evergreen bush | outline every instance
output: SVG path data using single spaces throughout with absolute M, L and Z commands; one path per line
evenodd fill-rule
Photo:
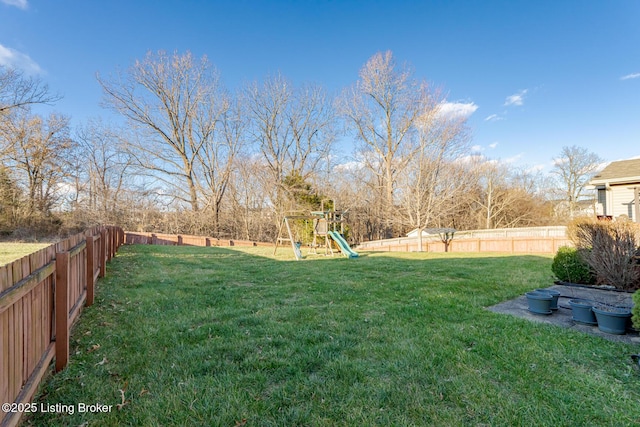
M 559 280 L 573 283 L 588 284 L 594 284 L 594 276 L 591 271 L 588 264 L 583 260 L 578 250 L 574 247 L 564 246 L 560 248 L 555 256 L 551 267 L 553 272 Z

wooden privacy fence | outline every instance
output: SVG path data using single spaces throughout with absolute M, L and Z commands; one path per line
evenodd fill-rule
M 556 253 L 560 246 L 571 246 L 572 242 L 567 237 L 540 237 L 472 238 L 458 239 L 454 238 L 449 244 L 448 252 L 496 252 L 519 253 Z M 399 238 L 373 242 L 365 242 L 356 248 L 360 250 L 371 251 L 406 252 L 418 251 L 418 243 L 417 238 Z M 444 242 L 430 240 L 432 241 L 423 241 L 423 250 L 429 252 L 445 252 Z
M 559 247 L 573 244 L 567 237 L 551 235 L 547 232 L 544 236 L 521 236 L 516 233 L 518 230 L 509 229 L 506 235 L 503 230 L 488 230 L 483 234 L 478 231 L 456 233 L 448 248 L 450 252 L 498 252 L 521 253 L 556 253 Z M 274 246 L 273 242 L 260 242 L 241 240 L 226 240 L 203 236 L 135 232 L 125 231 L 125 244 L 207 246 Z M 418 250 L 418 237 L 402 237 L 383 240 L 363 242 L 358 245 L 356 249 L 367 251 L 413 252 Z M 423 250 L 430 252 L 445 252 L 445 247 L 443 243 L 432 238 L 424 238 L 423 243 Z M 467 237 L 467 233 L 475 233 L 474 238 Z
M 124 233 L 119 227 L 100 227 L 93 228 L 24 257 L 0 268 L 0 403 L 26 404 L 30 402 L 51 361 L 55 358 L 55 372 L 66 367 L 69 356 L 69 332 L 84 305 L 90 306 L 94 300 L 94 286 L 98 278 L 105 275 L 106 262 L 112 258 L 124 240 Z M 0 412 L 0 426 L 15 426 L 20 422 L 21 412 Z
M 563 226 L 546 226 L 542 227 L 529 227 L 498 229 L 470 230 L 459 231 L 454 234 L 454 238 L 449 244 L 448 252 L 496 252 L 519 253 L 556 253 L 559 247 L 573 245 L 567 235 L 567 228 Z M 407 252 L 418 251 L 419 246 L 417 230 L 413 230 L 405 237 L 399 237 L 390 239 L 361 242 L 356 249 L 367 251 L 374 251 Z M 445 252 L 445 246 L 437 234 L 423 235 L 423 251 L 434 252 Z
M 125 244 L 132 244 L 172 245 L 201 246 L 210 246 L 273 246 L 275 243 L 249 241 L 243 240 L 227 240 L 204 236 L 182 235 L 134 232 L 125 231 Z

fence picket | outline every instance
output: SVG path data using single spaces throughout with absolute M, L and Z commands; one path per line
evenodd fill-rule
M 56 254 L 56 276 L 55 293 L 56 315 L 55 319 L 56 325 L 56 359 L 55 368 L 56 372 L 61 370 L 67 365 L 69 354 L 69 327 L 68 323 L 69 313 L 69 300 L 68 296 L 69 290 L 69 278 L 70 258 L 68 252 L 60 252 Z
M 10 351 L 8 332 L 9 334 L 8 315 L 9 317 L 8 310 L 4 312 L 0 313 L 0 378 L 9 378 L 9 349 Z M 0 382 L 0 403 L 9 402 L 9 382 L 4 380 Z
M 86 305 L 89 306 L 93 305 L 94 301 L 94 290 L 95 278 L 94 273 L 95 269 L 94 266 L 94 236 L 87 236 L 86 241 L 86 246 L 87 250 L 86 255 L 86 284 L 87 288 Z

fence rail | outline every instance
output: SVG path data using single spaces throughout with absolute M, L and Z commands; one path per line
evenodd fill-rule
M 205 247 L 214 246 L 273 246 L 274 243 L 239 240 L 230 240 L 218 239 L 213 237 L 186 235 L 178 235 L 154 233 L 148 233 L 125 231 L 125 244 L 141 244 L 164 245 L 207 246 Z
M 55 357 L 55 372 L 65 368 L 69 358 L 69 331 L 85 305 L 90 306 L 94 300 L 94 287 L 98 278 L 105 275 L 106 262 L 114 256 L 118 248 L 124 241 L 124 231 L 115 227 L 95 227 L 26 256 L 9 264 L 0 267 L 0 403 L 29 403 L 33 397 L 51 362 Z M 22 414 L 18 412 L 0 412 L 0 427 L 15 426 L 19 423 Z

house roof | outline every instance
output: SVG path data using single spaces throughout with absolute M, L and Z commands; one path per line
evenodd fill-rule
M 640 158 L 635 159 L 612 162 L 599 173 L 593 177 L 589 184 L 593 185 L 619 184 L 634 183 L 640 183 Z

